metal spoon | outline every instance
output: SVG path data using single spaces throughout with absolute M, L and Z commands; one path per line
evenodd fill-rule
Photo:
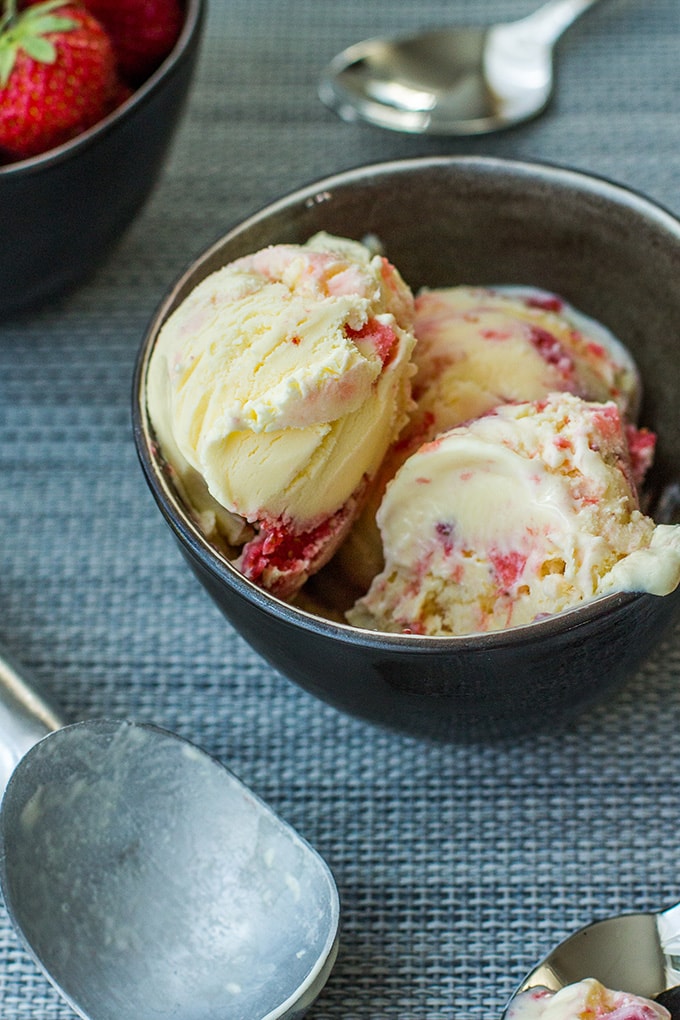
M 588 977 L 595 978 L 610 989 L 625 991 L 662 1002 L 675 1018 L 679 1015 L 676 987 L 680 984 L 680 903 L 659 913 L 633 913 L 616 916 L 589 924 L 567 938 L 547 955 L 523 980 L 515 994 L 541 985 L 555 991 Z M 507 1016 L 509 1004 L 503 1016 Z
M 216 760 L 185 740 L 153 726 L 99 719 L 61 728 L 56 714 L 23 680 L 11 663 L 0 661 L 0 737 L 7 752 L 2 764 L 18 760 L 7 786 L 0 813 L 0 881 L 11 920 L 35 960 L 73 1009 L 86 1020 L 276 1020 L 302 1016 L 324 985 L 336 956 L 339 913 L 337 890 L 330 871 L 318 854 L 289 826 Z
M 381 127 L 403 132 L 446 135 L 478 135 L 507 128 L 538 115 L 546 107 L 553 90 L 553 50 L 558 39 L 577 17 L 598 0 L 551 0 L 534 13 L 518 21 L 485 27 L 465 27 L 436 30 L 398 39 L 372 39 L 360 42 L 339 53 L 323 72 L 319 87 L 320 99 L 346 121 L 361 119 Z

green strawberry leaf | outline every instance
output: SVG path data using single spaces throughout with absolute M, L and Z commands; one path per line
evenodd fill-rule
M 22 26 L 23 30 L 22 35 L 43 35 L 54 32 L 68 31 L 77 26 L 77 23 L 75 19 L 69 17 L 46 14 L 42 14 L 37 17 L 26 20 Z
M 21 47 L 29 57 L 38 62 L 43 63 L 50 64 L 55 62 L 57 55 L 57 50 L 53 43 L 49 40 L 40 36 L 25 36 L 21 41 Z
M 5 47 L 1 47 L 0 50 L 0 87 L 4 87 L 9 79 L 15 60 L 15 51 Z
M 53 64 L 57 57 L 57 51 L 53 42 L 45 37 L 52 33 L 68 32 L 78 27 L 78 21 L 71 17 L 52 13 L 55 9 L 65 6 L 66 0 L 45 0 L 47 1 L 28 8 L 16 16 L 15 5 L 9 5 L 9 14 L 0 24 L 0 87 L 5 87 L 12 73 L 18 51 L 22 50 L 32 59 L 40 63 Z

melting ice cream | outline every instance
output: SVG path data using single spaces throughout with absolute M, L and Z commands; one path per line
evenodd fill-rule
M 639 509 L 627 433 L 615 402 L 589 402 L 567 393 L 551 393 L 542 401 L 503 405 L 426 443 L 406 460 L 388 487 L 377 514 L 386 565 L 347 616 L 352 624 L 372 629 L 430 635 L 481 632 L 525 624 L 617 590 L 643 590 L 664 596 L 676 587 L 680 573 L 680 527 L 658 526 Z
M 639 509 L 638 489 L 653 458 L 655 436 L 634 426 L 640 402 L 639 374 L 628 352 L 608 330 L 549 292 L 519 287 L 454 287 L 422 292 L 416 300 L 392 263 L 360 243 L 319 233 L 304 245 L 280 244 L 239 259 L 205 278 L 171 314 L 157 338 L 148 373 L 148 409 L 162 453 L 200 528 L 249 579 L 283 599 L 298 599 L 304 583 L 334 556 L 334 573 L 359 596 L 346 619 L 359 628 L 429 635 L 465 634 L 525 624 L 618 590 L 641 590 L 664 596 L 680 582 L 680 527 L 658 526 Z

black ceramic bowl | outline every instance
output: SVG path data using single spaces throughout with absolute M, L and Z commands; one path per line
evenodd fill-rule
M 31 308 L 84 280 L 100 264 L 145 202 L 156 181 L 186 99 L 197 56 L 206 0 L 186 0 L 184 25 L 175 47 L 151 77 L 120 107 L 78 137 L 44 154 L 0 167 L 0 313 L 2 317 Z
M 150 487 L 187 560 L 216 603 L 245 639 L 282 674 L 339 708 L 371 721 L 437 739 L 496 737 L 559 724 L 634 673 L 678 610 L 680 595 L 617 594 L 543 621 L 502 632 L 452 638 L 376 634 L 334 623 L 286 605 L 249 583 L 205 541 L 171 484 L 155 445 L 145 402 L 146 370 L 157 332 L 171 311 L 204 276 L 235 258 L 273 242 L 300 242 L 319 229 L 357 238 L 374 232 L 414 290 L 426 285 L 524 283 L 556 291 L 581 310 L 605 323 L 628 345 L 639 364 L 647 388 L 641 420 L 659 433 L 658 457 L 651 484 L 657 497 L 670 491 L 680 475 L 680 413 L 675 366 L 680 325 L 680 222 L 649 201 L 609 182 L 564 169 L 479 158 L 438 157 L 370 166 L 324 180 L 273 204 L 235 228 L 191 266 L 164 301 L 145 338 L 138 361 L 134 387 L 134 427 L 138 453 Z

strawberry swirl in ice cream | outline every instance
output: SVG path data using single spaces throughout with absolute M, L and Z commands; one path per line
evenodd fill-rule
M 204 279 L 171 315 L 159 335 L 149 369 L 147 403 L 160 446 L 207 533 L 243 547 L 237 564 L 245 575 L 279 596 L 289 598 L 334 552 L 359 510 L 386 451 L 405 422 L 410 403 L 413 297 L 393 265 L 357 242 L 319 234 L 303 245 L 276 245 L 236 261 Z
M 657 525 L 639 509 L 627 433 L 615 402 L 589 402 L 568 393 L 551 393 L 542 401 L 503 405 L 426 443 L 406 460 L 388 487 L 377 515 L 386 565 L 347 616 L 352 624 L 370 629 L 431 635 L 483 632 L 526 624 L 614 591 L 625 590 L 667 594 L 677 586 L 680 575 L 680 527 Z
M 621 991 L 611 991 L 595 979 L 590 978 L 567 985 L 557 992 L 542 987 L 529 989 L 520 993 L 512 1000 L 505 1014 L 506 1020 L 602 1020 L 671 1020 L 671 1015 L 665 1007 L 644 997 Z
M 469 634 L 525 625 L 618 590 L 670 594 L 680 583 L 680 526 L 658 525 L 641 511 L 637 492 L 654 457 L 655 435 L 636 426 L 641 390 L 637 369 L 627 350 L 607 329 L 550 292 L 526 287 L 456 287 L 421 291 L 416 300 L 393 264 L 364 244 L 320 232 L 304 244 L 277 244 L 239 259 L 206 277 L 174 310 L 159 333 L 148 369 L 147 402 L 157 441 L 174 482 L 203 533 L 250 580 L 280 598 L 363 629 L 428 636 Z M 312 591 L 305 582 L 319 573 Z
M 624 414 L 634 421 L 637 413 L 640 387 L 635 364 L 623 345 L 602 325 L 579 312 L 557 295 L 534 288 L 510 287 L 489 288 L 462 286 L 424 291 L 416 297 L 415 330 L 418 341 L 413 357 L 418 370 L 414 382 L 414 396 L 418 405 L 406 435 L 425 440 L 504 403 L 539 399 L 552 391 L 571 392 L 589 400 L 614 400 Z
M 387 454 L 381 470 L 380 479 L 339 554 L 339 568 L 365 590 L 384 565 L 382 547 L 375 516 L 386 485 L 411 453 L 443 432 L 479 416 L 504 403 L 537 400 L 554 391 L 570 392 L 589 400 L 613 400 L 628 419 L 635 420 L 640 398 L 640 384 L 635 363 L 623 345 L 601 324 L 579 312 L 555 294 L 534 288 L 459 286 L 423 291 L 416 297 L 414 329 L 417 339 L 413 357 L 417 372 L 412 383 L 415 406 L 408 423 Z M 653 437 L 649 437 L 648 458 L 644 458 L 642 434 L 636 439 L 637 463 L 643 473 L 651 460 Z

